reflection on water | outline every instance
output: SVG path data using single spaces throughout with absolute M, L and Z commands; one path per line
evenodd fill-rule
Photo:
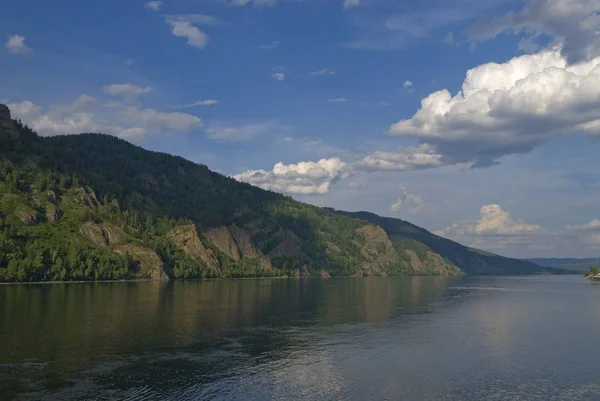
M 0 286 L 0 400 L 13 398 L 108 399 L 409 399 L 600 399 L 600 376 L 596 375 L 600 352 L 587 345 L 600 339 L 600 288 L 574 277 L 494 278 L 452 278 L 436 277 L 309 280 L 245 280 L 157 283 L 113 283 Z

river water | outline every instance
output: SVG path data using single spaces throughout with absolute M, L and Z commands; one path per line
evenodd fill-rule
M 122 283 L 15 285 L 0 286 L 0 399 L 137 400 L 476 400 L 600 400 L 600 286 L 575 276 L 547 277 L 374 278 L 370 279 L 181 281 L 168 283 Z

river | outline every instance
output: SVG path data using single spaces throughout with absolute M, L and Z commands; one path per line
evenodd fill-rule
M 24 285 L 0 285 L 0 399 L 139 400 L 465 400 L 600 400 L 600 285 L 575 276 L 547 277 L 437 277 L 300 280 L 271 279 L 241 280 Z

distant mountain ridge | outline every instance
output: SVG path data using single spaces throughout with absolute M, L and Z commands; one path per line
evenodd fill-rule
M 12 120 L 8 108 L 0 104 L 0 281 L 30 281 L 201 278 L 273 276 L 311 277 L 399 275 L 534 274 L 561 271 L 471 249 L 437 236 L 409 223 L 368 213 L 347 213 L 305 204 L 283 195 L 260 189 L 213 172 L 206 167 L 172 155 L 149 151 L 112 136 L 97 134 L 41 137 L 18 121 Z
M 590 265 L 595 265 L 600 266 L 600 257 L 596 257 L 594 258 L 532 258 L 527 260 L 538 265 L 543 266 L 558 268 L 580 273 L 584 273 L 588 271 Z

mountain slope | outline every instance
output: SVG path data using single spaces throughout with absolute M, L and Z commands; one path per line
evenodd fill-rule
M 514 275 L 540 273 L 565 273 L 560 269 L 555 269 L 547 267 L 541 267 L 531 262 L 504 257 L 487 252 L 467 247 L 447 239 L 438 236 L 424 229 L 403 220 L 383 217 L 367 212 L 355 212 L 355 213 L 335 211 L 343 215 L 368 221 L 383 228 L 390 237 L 392 241 L 409 240 L 422 244 L 463 270 L 468 275 Z
M 51 137 L 41 137 L 10 118 L 9 110 L 0 104 L 0 281 L 47 281 L 52 280 L 147 279 L 267 276 L 403 275 L 426 274 L 449 275 L 476 272 L 460 257 L 449 257 L 441 253 L 425 238 L 394 235 L 390 238 L 390 228 L 380 227 L 362 216 L 346 216 L 331 210 L 308 205 L 279 194 L 241 183 L 179 157 L 148 151 L 112 136 L 91 134 Z M 535 265 L 521 262 L 520 273 L 534 273 L 541 270 Z M 516 272 L 493 265 L 489 270 L 500 274 Z M 442 240 L 453 246 L 465 248 L 448 240 Z M 500 258 L 508 263 L 513 260 Z
M 526 259 L 529 261 L 537 264 L 541 266 L 545 266 L 549 267 L 558 268 L 579 273 L 584 273 L 588 271 L 591 265 L 596 265 L 600 264 L 600 256 L 595 258 L 538 258 Z

